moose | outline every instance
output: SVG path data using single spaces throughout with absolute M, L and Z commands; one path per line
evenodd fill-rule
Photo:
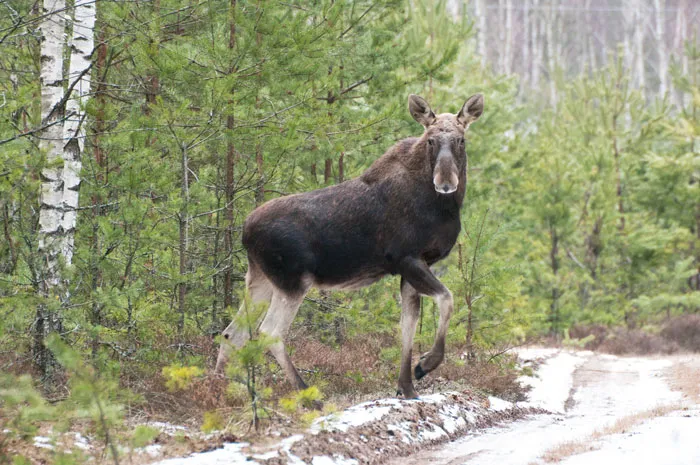
M 439 311 L 439 323 L 432 349 L 422 356 L 413 371 L 417 380 L 439 367 L 444 358 L 446 333 L 453 308 L 453 295 L 434 275 L 430 267 L 450 254 L 461 228 L 460 211 L 466 192 L 468 158 L 465 149 L 465 132 L 483 113 L 483 95 L 476 94 L 468 98 L 457 114 L 446 113 L 436 115 L 424 99 L 416 95 L 409 95 L 408 105 L 411 116 L 425 128 L 422 136 L 401 140 L 378 159 L 360 177 L 329 187 L 270 200 L 253 211 L 244 222 L 242 241 L 248 255 L 248 268 L 245 280 L 251 303 L 269 303 L 269 309 L 259 325 L 260 332 L 272 337 L 275 342 L 268 348 L 296 389 L 307 388 L 285 349 L 284 339 L 309 288 L 349 290 L 365 287 L 389 274 L 401 276 L 400 290 L 402 347 L 398 394 L 409 400 L 418 397 L 411 377 L 412 346 L 418 320 L 421 294 L 435 298 Z M 223 332 L 216 369 L 220 373 L 225 366 L 233 347 L 243 347 L 249 337 L 249 331 L 233 321 Z

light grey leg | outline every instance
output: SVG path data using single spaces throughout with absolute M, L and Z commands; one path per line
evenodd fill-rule
M 403 396 L 408 399 L 418 398 L 418 396 L 414 388 L 412 380 L 412 371 L 411 367 L 413 342 L 418 321 L 420 308 L 420 296 L 416 290 L 406 281 L 402 278 L 401 285 L 401 305 L 402 309 L 400 326 L 401 324 L 402 346 L 401 361 L 398 385 L 398 394 Z

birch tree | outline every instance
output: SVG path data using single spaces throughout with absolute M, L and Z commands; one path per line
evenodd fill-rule
M 654 5 L 656 13 L 655 22 L 655 37 L 657 46 L 658 60 L 659 92 L 659 96 L 663 98 L 667 91 L 668 60 L 667 51 L 665 43 L 665 16 L 666 0 L 654 0 Z
M 41 117 L 43 129 L 39 143 L 39 149 L 46 153 L 46 164 L 42 172 L 38 240 L 38 248 L 40 259 L 38 289 L 41 296 L 48 298 L 55 295 L 59 302 L 42 303 L 38 306 L 34 330 L 34 342 L 35 360 L 47 383 L 52 383 L 56 365 L 53 357 L 44 346 L 44 340 L 51 332 L 60 332 L 62 328 L 61 308 L 66 304 L 69 297 L 62 274 L 62 266 L 71 265 L 78 206 L 81 163 L 80 158 L 84 145 L 84 102 L 90 90 L 90 58 L 93 48 L 93 35 L 95 19 L 95 3 L 87 0 L 77 0 L 74 7 L 68 75 L 64 74 L 63 56 L 66 44 L 65 0 L 45 0 L 43 7 L 43 18 L 40 27 L 42 37 L 41 50 Z M 65 81 L 69 87 L 64 91 Z
M 478 22 L 477 35 L 477 49 L 481 58 L 482 68 L 486 66 L 488 58 L 486 36 L 487 38 L 487 11 L 486 0 L 475 0 L 475 13 Z

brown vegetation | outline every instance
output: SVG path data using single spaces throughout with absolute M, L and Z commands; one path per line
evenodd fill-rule
M 569 332 L 570 339 L 583 340 L 593 335 L 585 344 L 583 348 L 619 355 L 631 354 L 636 355 L 663 354 L 671 354 L 681 352 L 700 352 L 700 314 L 687 314 L 671 318 L 661 325 L 661 330 L 658 334 L 640 329 L 612 328 L 598 324 L 581 324 L 573 326 Z
M 585 438 L 578 440 L 564 442 L 547 450 L 542 456 L 543 460 L 548 463 L 558 463 L 571 456 L 598 449 L 597 441 L 606 436 L 617 434 L 625 433 L 647 420 L 661 416 L 674 410 L 678 410 L 682 406 L 675 404 L 669 404 L 667 405 L 662 405 L 617 419 L 614 423 L 602 429 L 595 431 Z

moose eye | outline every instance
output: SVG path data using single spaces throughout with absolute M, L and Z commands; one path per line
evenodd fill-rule
M 465 139 L 463 138 L 459 140 L 459 145 L 460 147 L 464 147 L 465 143 Z
M 428 139 L 427 142 L 428 146 L 432 148 L 434 145 L 434 140 L 432 139 Z

